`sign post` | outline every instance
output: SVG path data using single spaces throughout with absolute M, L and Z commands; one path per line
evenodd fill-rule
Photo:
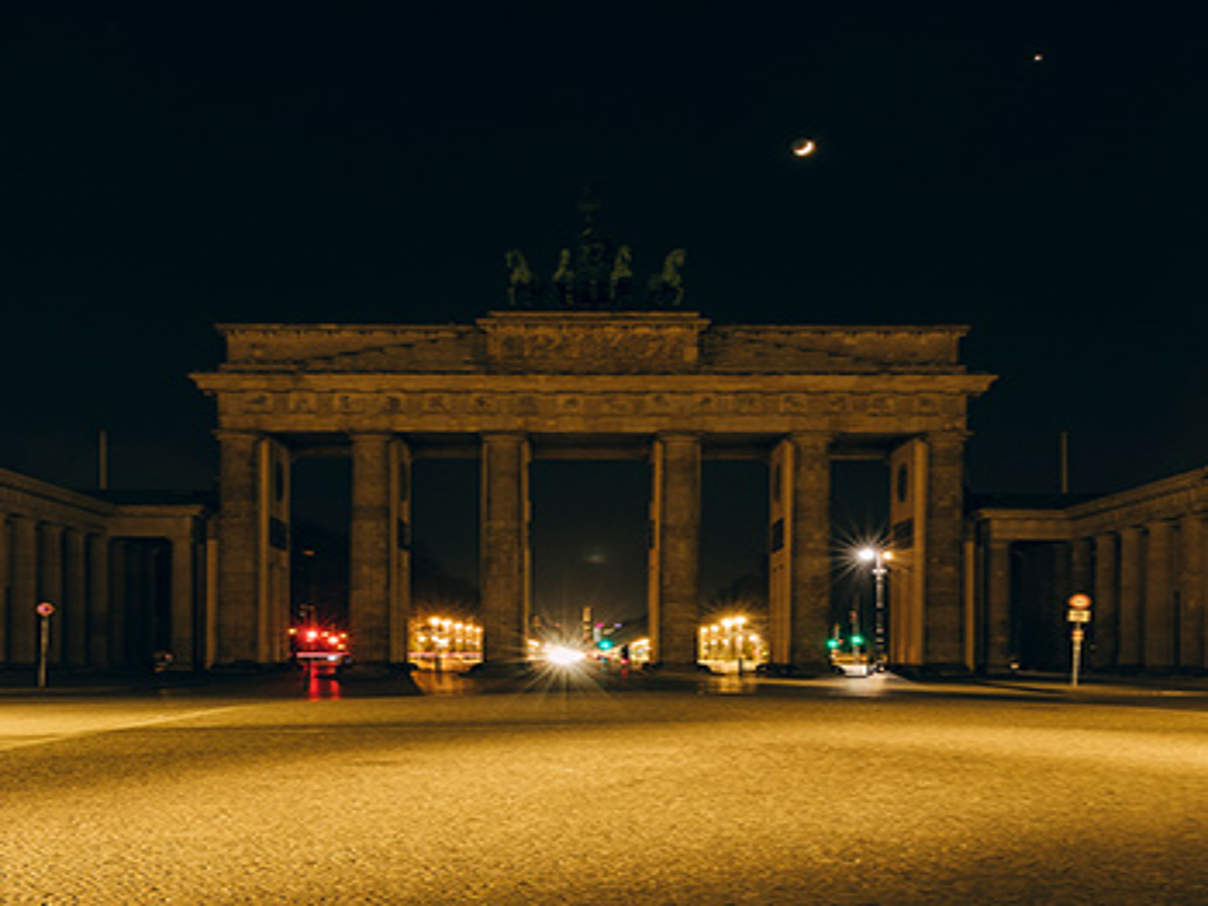
M 37 604 L 36 611 L 39 617 L 39 649 L 37 669 L 37 685 L 38 689 L 45 688 L 47 676 L 47 661 L 49 638 L 49 618 L 55 611 L 54 605 L 45 601 Z
M 1072 687 L 1077 687 L 1080 667 L 1082 642 L 1085 634 L 1082 624 L 1089 622 L 1091 615 L 1090 609 L 1091 599 L 1088 595 L 1081 593 L 1071 595 L 1068 601 L 1069 609 L 1067 615 L 1067 619 L 1073 626 L 1071 637 L 1072 648 L 1071 678 L 1070 683 Z

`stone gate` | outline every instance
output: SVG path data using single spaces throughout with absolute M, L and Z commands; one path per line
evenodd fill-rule
M 654 661 L 675 666 L 694 663 L 699 604 L 700 465 L 703 457 L 758 458 L 770 463 L 770 639 L 773 662 L 810 670 L 823 662 L 829 611 L 830 556 L 829 493 L 831 460 L 868 456 L 890 461 L 895 543 L 901 554 L 893 581 L 890 661 L 905 665 L 961 664 L 968 627 L 962 592 L 962 479 L 967 400 L 987 390 L 994 376 L 968 373 L 958 357 L 963 326 L 716 325 L 694 311 L 555 309 L 493 311 L 471 324 L 223 324 L 228 356 L 216 371 L 191 376 L 217 403 L 222 466 L 216 663 L 271 663 L 285 659 L 288 615 L 290 464 L 299 455 L 340 452 L 352 457 L 350 624 L 358 662 L 400 666 L 408 657 L 410 464 L 425 456 L 474 456 L 481 461 L 480 588 L 487 663 L 502 663 L 523 657 L 531 594 L 528 471 L 532 459 L 577 456 L 643 458 L 651 463 L 648 611 Z M 521 275 L 512 292 L 530 289 Z

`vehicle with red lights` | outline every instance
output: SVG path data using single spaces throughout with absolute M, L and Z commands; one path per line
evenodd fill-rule
M 347 632 L 313 625 L 304 625 L 290 628 L 291 651 L 295 662 L 304 665 L 309 664 L 340 667 L 352 662 L 349 647 L 349 637 Z

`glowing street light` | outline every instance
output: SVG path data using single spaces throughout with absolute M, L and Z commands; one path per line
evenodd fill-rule
M 876 659 L 879 663 L 884 657 L 884 582 L 887 571 L 886 564 L 894 558 L 890 549 L 870 545 L 860 549 L 856 554 L 861 561 L 872 564 L 872 574 L 874 578 L 875 600 L 875 625 L 874 632 Z

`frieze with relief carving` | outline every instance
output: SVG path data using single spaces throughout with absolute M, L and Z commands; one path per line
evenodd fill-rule
M 348 430 L 362 425 L 384 430 L 413 431 L 447 431 L 506 430 L 592 430 L 592 421 L 611 431 L 647 431 L 656 422 L 662 430 L 678 424 L 689 430 L 777 431 L 789 426 L 820 425 L 837 430 L 892 432 L 906 433 L 964 426 L 965 398 L 959 394 L 921 394 L 755 391 L 664 391 L 554 392 L 469 390 L 432 392 L 339 392 L 299 391 L 230 393 L 220 395 L 220 419 L 223 425 L 277 431 L 317 431 Z

